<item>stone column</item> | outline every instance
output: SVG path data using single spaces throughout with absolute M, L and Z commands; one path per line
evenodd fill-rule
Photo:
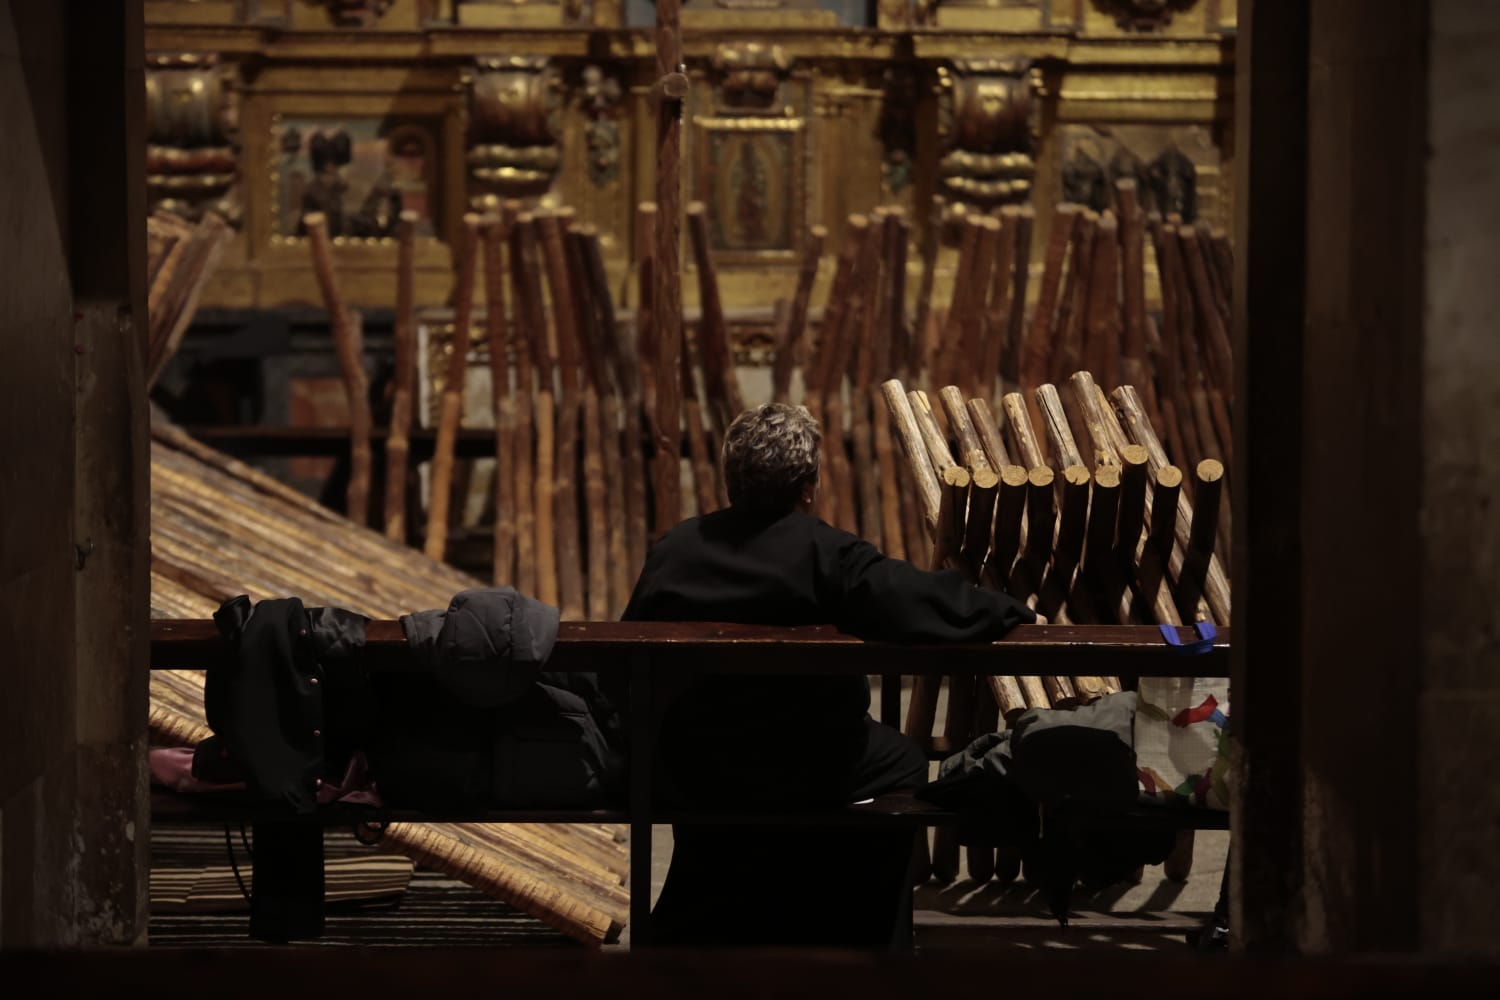
M 145 765 L 148 607 L 146 402 L 141 370 L 145 317 L 144 230 L 143 30 L 141 0 L 95 5 L 78 0 L 46 4 L 0 0 L 0 129 L 7 147 L 0 159 L 0 216 L 8 227 L 0 246 L 0 338 L 7 356 L 0 374 L 0 643 L 0 734 L 0 948 L 124 944 L 144 941 L 147 920 L 148 806 Z
M 1422 603 L 1409 611 L 1419 635 L 1422 678 L 1417 730 L 1421 757 L 1416 795 L 1392 789 L 1422 820 L 1419 867 L 1421 940 L 1423 951 L 1500 955 L 1500 775 L 1500 546 L 1500 283 L 1495 278 L 1500 255 L 1500 5 L 1482 0 L 1430 0 L 1426 145 L 1423 339 L 1420 372 L 1422 455 L 1412 472 L 1420 472 L 1422 554 L 1414 574 L 1422 586 Z
M 1239 187 L 1237 305 L 1234 742 L 1238 768 L 1232 917 L 1237 945 L 1250 951 L 1351 954 L 1380 952 L 1495 953 L 1500 912 L 1500 783 L 1492 775 L 1500 741 L 1500 524 L 1490 506 L 1500 487 L 1500 290 L 1494 276 L 1500 248 L 1495 177 L 1500 175 L 1500 8 L 1480 0 L 1256 0 L 1242 5 L 1238 85 Z

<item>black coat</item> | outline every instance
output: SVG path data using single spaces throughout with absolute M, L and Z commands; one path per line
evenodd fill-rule
M 340 774 L 355 751 L 366 751 L 381 796 L 389 805 L 459 809 L 499 806 L 593 806 L 620 791 L 624 763 L 611 738 L 620 725 L 614 708 L 591 675 L 548 673 L 542 670 L 556 637 L 558 611 L 506 587 L 461 592 L 445 610 L 417 612 L 401 619 L 413 661 L 410 673 L 368 675 L 361 664 L 366 618 L 340 609 L 305 608 L 297 598 L 251 602 L 243 596 L 225 603 L 214 616 L 231 654 L 208 667 L 204 700 L 214 737 L 200 745 L 193 768 L 200 777 L 243 777 L 260 797 L 286 803 L 303 814 L 315 808 L 318 782 Z
M 773 513 L 732 507 L 680 523 L 651 550 L 623 618 L 638 621 L 688 621 L 778 625 L 828 625 L 867 640 L 918 642 L 980 642 L 998 639 L 1016 624 L 1033 621 L 1035 614 L 1006 595 L 973 587 L 956 571 L 930 572 L 886 556 L 868 542 L 802 512 Z M 794 777 L 803 784 L 845 771 L 864 749 L 870 692 L 864 677 L 712 676 L 704 677 L 674 702 L 663 732 L 663 758 L 695 757 L 692 776 L 679 771 L 678 780 L 691 785 L 718 773 L 725 780 L 757 785 Z

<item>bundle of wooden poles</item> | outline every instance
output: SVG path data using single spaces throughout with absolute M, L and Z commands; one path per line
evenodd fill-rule
M 470 360 L 488 359 L 495 434 L 493 579 L 559 607 L 565 620 L 610 620 L 622 613 L 642 563 L 654 520 L 647 479 L 659 387 L 652 321 L 655 205 L 639 207 L 641 301 L 630 324 L 617 308 L 608 284 L 600 239 L 595 227 L 578 224 L 571 209 L 525 211 L 517 202 L 505 202 L 497 214 L 466 214 L 456 248 L 457 267 L 453 294 L 454 330 L 443 373 L 423 549 L 434 559 L 446 558 L 455 514 L 456 448 Z M 713 510 L 725 501 L 712 443 L 743 406 L 732 364 L 702 204 L 688 206 L 688 222 L 698 266 L 701 306 L 695 341 L 682 344 L 680 369 L 669 386 L 680 394 L 683 426 L 698 510 Z M 345 304 L 339 291 L 325 219 L 313 213 L 304 220 L 346 384 L 353 439 L 347 516 L 363 524 L 369 516 L 371 418 L 358 315 Z M 407 538 L 406 483 L 416 366 L 413 266 L 414 217 L 403 216 L 399 229 L 394 383 L 387 443 L 383 526 L 394 540 Z
M 915 307 L 906 311 L 908 223 L 898 208 L 850 217 L 811 356 L 802 362 L 800 342 L 808 325 L 807 300 L 825 232 L 814 228 L 772 375 L 777 398 L 792 398 L 793 372 L 801 362 L 804 402 L 825 425 L 821 516 L 921 565 L 958 568 L 977 584 L 1007 591 L 1055 623 L 1228 623 L 1231 606 L 1227 575 L 1229 423 L 1232 365 L 1227 331 L 1232 260 L 1224 234 L 1140 211 L 1133 181 L 1118 182 L 1114 210 L 1098 213 L 1064 203 L 1054 213 L 1035 293 L 1030 290 L 1034 215 L 1028 207 L 965 216 L 956 225 L 957 255 L 952 297 L 945 309 L 932 302 L 944 211 L 936 203 L 924 229 Z M 1033 707 L 1069 707 L 1120 689 L 1119 678 L 1040 676 L 1000 678 L 949 677 L 942 736 L 933 738 L 941 683 L 935 678 L 915 678 L 904 727 L 909 735 L 949 751 Z M 950 833 L 938 832 L 928 870 L 944 881 L 958 874 L 958 846 Z M 971 849 L 968 873 L 979 880 L 1014 872 L 1015 860 Z M 1148 307 L 1148 276 L 1157 273 L 1159 312 Z
M 819 226 L 810 231 L 794 297 L 787 308 L 773 374 L 776 398 L 793 399 L 794 371 L 801 365 L 803 401 L 825 425 L 824 482 L 819 515 L 882 546 L 888 554 L 921 560 L 925 546 L 920 528 L 922 506 L 904 477 L 892 474 L 892 446 L 885 419 L 871 419 L 872 407 L 880 407 L 878 379 L 894 376 L 919 389 L 955 385 L 967 396 L 995 403 L 1018 391 L 1034 427 L 1044 426 L 1036 393 L 1043 384 L 1061 384 L 1074 370 L 1089 370 L 1106 391 L 1132 384 L 1170 459 L 1188 470 L 1207 458 L 1230 465 L 1231 439 L 1228 414 L 1233 375 L 1228 333 L 1232 256 L 1224 232 L 1141 211 L 1132 179 L 1116 182 L 1115 209 L 1099 213 L 1066 203 L 1055 207 L 1035 291 L 1031 289 L 1035 215 L 1030 207 L 1010 207 L 945 223 L 943 206 L 935 201 L 923 231 L 914 308 L 907 309 L 909 224 L 902 210 L 882 208 L 849 219 L 812 350 L 804 346 L 811 292 L 827 233 Z M 957 244 L 952 296 L 946 307 L 933 303 L 941 236 L 946 228 Z M 1160 310 L 1149 308 L 1148 279 L 1155 272 Z M 1081 418 L 1071 397 L 1061 397 L 1071 420 Z M 1051 461 L 1046 435 L 1037 440 L 1042 457 Z M 1227 543 L 1227 503 L 1221 519 Z
M 155 383 L 162 370 L 175 353 L 195 313 L 200 293 L 217 266 L 217 262 L 231 234 L 230 228 L 222 218 L 211 212 L 195 223 L 169 211 L 158 211 L 147 219 L 148 337 L 145 375 L 148 387 Z

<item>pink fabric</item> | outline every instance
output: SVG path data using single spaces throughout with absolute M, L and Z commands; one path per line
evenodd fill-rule
M 194 750 L 190 748 L 152 748 L 149 753 L 149 768 L 153 783 L 166 787 L 176 792 L 195 793 L 237 791 L 246 791 L 246 786 L 243 782 L 233 783 L 212 783 L 202 781 L 192 775 Z

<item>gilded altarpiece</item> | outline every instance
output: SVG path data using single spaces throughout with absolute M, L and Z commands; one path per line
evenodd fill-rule
M 692 2 L 685 10 L 684 49 L 690 85 L 683 169 L 684 199 L 705 202 L 724 303 L 740 333 L 762 337 L 772 301 L 789 296 L 808 225 L 829 227 L 825 255 L 836 254 L 847 215 L 891 204 L 906 210 L 919 240 L 938 195 L 944 217 L 1019 203 L 1036 209 L 1039 254 L 1054 206 L 1065 197 L 1107 205 L 1110 179 L 1129 171 L 1160 204 L 1218 226 L 1232 220 L 1233 0 L 880 0 L 868 25 L 837 24 L 833 13 L 790 0 Z M 341 221 L 334 251 L 347 297 L 358 306 L 388 307 L 394 303 L 392 213 L 411 206 L 420 213 L 417 299 L 426 307 L 446 302 L 452 281 L 451 237 L 467 209 L 492 210 L 502 198 L 569 207 L 601 233 L 610 277 L 625 308 L 632 303 L 635 204 L 654 197 L 654 57 L 649 29 L 622 27 L 622 4 L 606 0 L 147 0 L 149 67 L 159 93 L 189 94 L 196 73 L 203 87 L 151 126 L 160 169 L 152 200 L 189 213 L 211 207 L 233 215 L 238 232 L 203 300 L 204 306 L 271 307 L 320 302 L 298 221 L 308 208 L 336 209 Z M 945 296 L 953 249 L 941 253 L 937 295 Z M 821 303 L 832 268 L 826 260 L 813 299 Z M 167 168 L 203 172 L 185 182 Z M 201 186 L 192 200 L 166 196 Z M 692 310 L 697 283 L 683 281 Z

